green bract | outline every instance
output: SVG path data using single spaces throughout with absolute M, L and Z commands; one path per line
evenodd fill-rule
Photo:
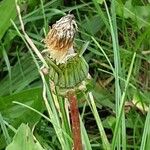
M 76 56 L 72 57 L 71 58 L 67 60 L 67 62 L 62 64 L 56 65 L 57 64 L 48 57 L 46 59 L 49 66 L 49 74 L 50 80 L 52 80 L 55 84 L 55 85 L 60 87 L 63 88 L 72 88 L 76 86 L 80 83 L 87 78 L 88 73 L 89 69 L 88 65 L 83 57 L 77 54 Z

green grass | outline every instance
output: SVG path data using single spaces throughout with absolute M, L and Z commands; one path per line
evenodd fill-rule
M 34 137 L 39 143 L 38 149 L 42 149 L 41 146 L 47 150 L 71 150 L 73 141 L 72 139 L 71 126 L 69 116 L 69 105 L 67 99 L 60 96 L 58 90 L 56 96 L 50 89 L 48 78 L 44 76 L 40 70 L 41 65 L 47 63 L 41 57 L 40 53 L 44 48 L 43 40 L 49 29 L 48 25 L 51 25 L 62 16 L 70 11 L 75 15 L 79 30 L 75 39 L 75 48 L 81 55 L 84 51 L 84 57 L 89 65 L 90 71 L 91 79 L 87 81 L 87 91 L 77 94 L 80 113 L 81 130 L 83 145 L 86 150 L 117 150 L 149 150 L 150 136 L 149 124 L 150 120 L 149 102 L 150 92 L 150 45 L 149 41 L 150 37 L 150 12 L 150 4 L 145 1 L 128 0 L 126 1 L 120 0 L 114 1 L 105 0 L 99 1 L 95 0 L 91 1 L 86 0 L 80 1 L 70 1 L 66 6 L 62 0 L 54 0 L 50 1 L 46 0 L 33 0 L 19 1 L 23 22 L 25 27 L 25 31 L 29 38 L 21 31 L 20 22 L 15 10 L 15 1 L 11 0 L 3 0 L 0 4 L 0 19 L 2 22 L 0 25 L 0 81 L 0 150 L 4 149 L 13 141 L 15 144 L 14 136 L 16 133 L 16 140 L 18 135 L 24 134 L 23 126 L 28 130 L 28 134 L 31 135 L 31 143 L 35 146 L 33 141 Z M 34 51 L 32 46 L 33 42 L 35 44 Z M 29 124 L 25 126 L 21 123 Z M 21 137 L 26 139 L 26 136 Z

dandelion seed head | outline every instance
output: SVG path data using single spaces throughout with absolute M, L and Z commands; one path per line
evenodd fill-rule
M 49 32 L 44 41 L 46 46 L 48 50 L 48 52 L 53 60 L 56 60 L 57 63 L 62 63 L 65 58 L 69 50 L 73 48 L 73 42 L 75 34 L 77 30 L 77 26 L 74 15 L 70 14 L 69 14 L 59 19 L 61 20 L 56 21 L 56 23 L 52 25 L 52 29 Z

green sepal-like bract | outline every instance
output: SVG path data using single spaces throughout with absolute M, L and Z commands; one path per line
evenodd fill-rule
M 66 63 L 60 64 L 58 65 L 48 57 L 46 59 L 49 66 L 49 74 L 50 80 L 52 80 L 55 84 L 55 85 L 60 87 L 61 88 L 73 88 L 79 84 L 84 80 L 87 78 L 88 73 L 89 69 L 88 65 L 83 57 L 77 54 L 73 57 L 69 58 Z

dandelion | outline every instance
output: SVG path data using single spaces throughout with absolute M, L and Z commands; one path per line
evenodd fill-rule
M 70 14 L 67 15 L 63 17 L 54 24 L 53 23 L 52 28 L 49 32 L 47 36 L 44 41 L 47 48 L 47 50 L 46 50 L 52 59 L 57 61 L 56 62 L 57 64 L 64 63 L 66 60 L 68 55 L 72 54 L 74 53 L 73 44 L 75 34 L 77 30 L 77 25 L 74 19 L 75 19 L 74 15 Z

